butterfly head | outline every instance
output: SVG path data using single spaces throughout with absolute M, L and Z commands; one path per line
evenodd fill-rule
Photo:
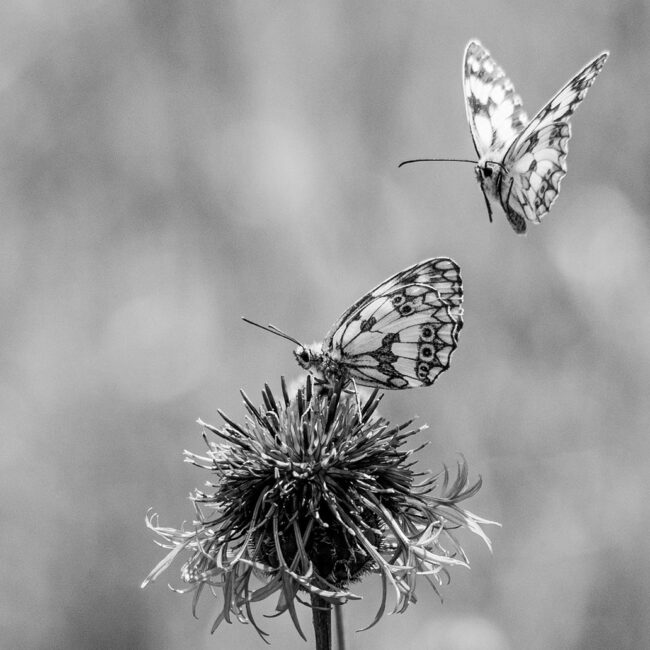
M 481 160 L 474 168 L 476 179 L 485 189 L 489 189 L 497 183 L 501 169 L 500 163 L 488 160 L 486 161 Z
M 320 367 L 322 363 L 323 356 L 321 346 L 320 344 L 315 343 L 310 345 L 298 345 L 294 350 L 294 356 L 297 362 L 303 369 L 308 370 Z

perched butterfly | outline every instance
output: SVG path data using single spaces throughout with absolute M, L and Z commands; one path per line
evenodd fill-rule
M 271 325 L 265 327 L 244 318 L 249 323 L 288 339 L 297 344 L 294 354 L 299 365 L 314 375 L 322 382 L 332 385 L 338 382 L 353 381 L 361 385 L 386 389 L 401 389 L 431 385 L 449 366 L 451 356 L 457 345 L 458 334 L 462 327 L 462 284 L 459 267 L 452 259 L 442 257 L 423 261 L 395 274 L 361 298 L 342 314 L 321 343 L 304 345 Z
M 521 99 L 502 69 L 478 41 L 470 41 L 465 50 L 463 70 L 463 79 L 467 116 L 475 149 L 479 158 L 475 168 L 476 176 L 483 192 L 491 222 L 493 207 L 501 207 L 515 232 L 522 235 L 526 232 L 527 222 L 540 223 L 559 193 L 560 183 L 567 171 L 566 158 L 571 131 L 569 119 L 583 99 L 604 65 L 609 53 L 605 51 L 589 63 L 573 78 L 529 121 L 523 109 Z

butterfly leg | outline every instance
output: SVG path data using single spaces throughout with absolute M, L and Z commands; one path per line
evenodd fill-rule
M 364 419 L 363 418 L 363 415 L 359 397 L 358 388 L 354 378 L 351 378 L 352 383 L 354 387 L 355 400 L 356 400 L 357 407 L 360 420 Z
M 517 234 L 525 234 L 527 228 L 526 225 L 525 219 L 510 206 L 510 198 L 514 182 L 514 178 L 511 178 L 508 193 L 506 199 L 506 201 L 501 204 L 506 214 L 508 221 Z
M 485 191 L 482 186 L 481 187 L 486 205 L 488 211 L 489 221 L 491 223 L 493 222 L 492 213 L 492 209 L 489 200 Z
M 514 181 L 514 178 L 511 178 L 510 183 L 510 184 L 506 200 L 506 204 L 509 205 L 510 198 Z

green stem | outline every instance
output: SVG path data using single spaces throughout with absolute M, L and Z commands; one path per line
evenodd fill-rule
M 311 602 L 316 646 L 316 650 L 331 650 L 331 604 L 316 594 L 311 593 Z

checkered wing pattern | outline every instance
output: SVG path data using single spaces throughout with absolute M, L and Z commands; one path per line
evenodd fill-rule
M 337 368 L 338 373 L 362 385 L 387 389 L 399 389 L 431 385 L 449 366 L 451 356 L 457 345 L 459 332 L 462 327 L 462 284 L 459 267 L 452 259 L 442 257 L 426 260 L 397 273 L 364 296 L 345 312 L 334 325 L 322 343 L 323 356 Z
M 557 197 L 560 189 L 560 182 L 567 170 L 566 159 L 571 131 L 569 119 L 586 95 L 605 63 L 609 53 L 604 52 L 588 64 L 553 97 L 512 141 L 503 158 L 502 164 L 507 174 L 500 184 L 500 201 L 515 231 L 525 232 L 526 224 L 522 217 L 534 223 L 539 223 Z
M 527 117 L 522 105 L 521 99 L 515 91 L 513 84 L 493 58 L 480 42 L 473 40 L 466 47 L 463 65 L 463 82 L 467 117 L 476 151 L 480 158 L 490 152 L 497 152 L 512 142 L 515 137 L 522 131 L 527 122 Z

